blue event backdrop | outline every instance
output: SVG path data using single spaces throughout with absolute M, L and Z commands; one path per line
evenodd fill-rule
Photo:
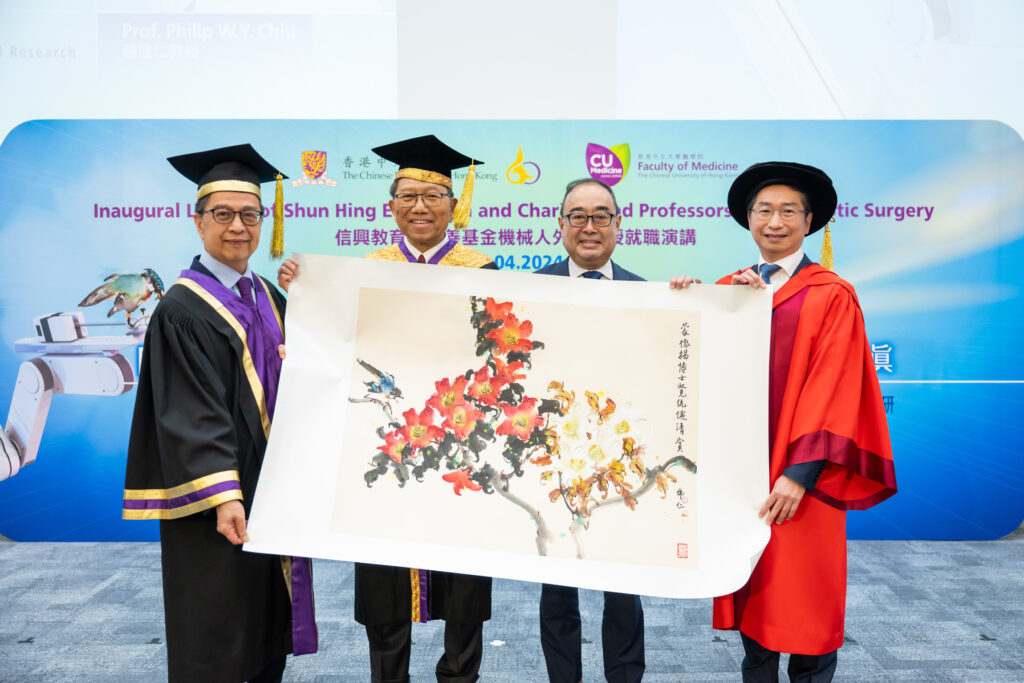
M 60 120 L 27 122 L 9 133 L 0 147 L 0 252 L 3 262 L 0 296 L 0 410 L 12 394 L 20 364 L 33 356 L 15 352 L 14 342 L 33 335 L 32 319 L 51 312 L 83 310 L 87 323 L 123 322 L 123 313 L 108 319 L 109 301 L 84 309 L 77 304 L 109 274 L 155 269 L 168 287 L 201 247 L 189 214 L 195 189 L 164 161 L 167 156 L 249 141 L 290 176 L 285 192 L 288 250 L 358 256 L 389 242 L 397 233 L 384 208 L 394 166 L 377 160 L 370 147 L 429 132 L 486 162 L 478 167 L 473 222 L 462 238 L 507 266 L 527 270 L 564 254 L 553 215 L 568 179 L 625 171 L 615 188 L 625 215 L 616 261 L 654 281 L 685 272 L 709 281 L 756 260 L 754 243 L 724 212 L 726 192 L 736 173 L 755 161 L 789 158 L 825 168 L 835 180 L 841 204 L 833 228 L 836 270 L 857 287 L 886 400 L 900 494 L 871 510 L 848 515 L 852 538 L 993 539 L 1015 530 L 1024 515 L 1024 436 L 1018 415 L 1024 392 L 1022 296 L 1017 264 L 1024 262 L 1024 146 L 1017 132 L 994 121 L 583 121 Z M 120 520 L 124 462 L 135 391 L 116 396 L 54 395 L 36 462 L 0 484 L 0 533 L 14 540 L 154 540 L 157 523 Z M 303 152 L 323 151 L 322 173 L 304 173 Z M 272 276 L 265 240 L 253 266 Z M 821 237 L 808 238 L 806 251 L 816 257 Z M 125 326 L 92 330 L 121 336 Z M 139 348 L 124 352 L 134 366 Z

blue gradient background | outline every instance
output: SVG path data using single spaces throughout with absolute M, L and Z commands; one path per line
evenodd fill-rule
M 637 162 L 677 162 L 676 154 L 704 155 L 702 160 L 746 165 L 768 159 L 793 159 L 825 168 L 835 180 L 841 202 L 936 206 L 931 219 L 838 218 L 833 227 L 836 270 L 858 288 L 871 342 L 893 344 L 893 373 L 880 372 L 883 394 L 894 397 L 890 423 L 900 494 L 873 509 L 848 515 L 850 538 L 992 539 L 1013 531 L 1024 516 L 1024 450 L 1019 408 L 1024 400 L 1022 297 L 1015 266 L 1024 260 L 1024 145 L 1015 131 L 995 121 L 562 121 L 75 120 L 27 122 L 10 132 L 0 147 L 0 252 L 4 261 L 0 291 L 0 411 L 11 396 L 20 363 L 30 357 L 13 353 L 13 341 L 32 335 L 31 319 L 46 313 L 70 310 L 109 273 L 155 268 L 168 287 L 201 247 L 190 219 L 94 219 L 93 205 L 163 205 L 192 202 L 195 189 L 164 161 L 166 156 L 249 141 L 293 179 L 300 178 L 302 150 L 326 150 L 328 175 L 338 186 L 285 186 L 285 201 L 313 205 L 375 204 L 378 219 L 292 219 L 286 225 L 287 250 L 358 256 L 375 247 L 337 247 L 338 229 L 394 229 L 393 221 L 380 215 L 388 181 L 344 179 L 342 159 L 369 157 L 371 171 L 391 173 L 393 165 L 379 166 L 371 146 L 431 131 L 457 149 L 487 160 L 477 171 L 497 174 L 497 181 L 477 180 L 473 207 L 513 204 L 513 218 L 474 219 L 470 228 L 556 230 L 554 218 L 517 218 L 518 204 L 558 205 L 566 181 L 585 175 L 585 145 L 629 143 L 632 160 L 625 179 L 615 188 L 620 204 L 723 206 L 733 176 L 675 179 L 641 177 Z M 15 540 L 156 540 L 156 523 L 120 520 L 125 452 L 135 391 L 115 398 L 54 395 L 37 461 L 0 485 L 0 533 Z M 698 243 L 691 246 L 619 246 L 614 260 L 654 281 L 687 272 L 709 281 L 757 259 L 750 236 L 730 219 L 623 219 L 622 228 L 695 229 Z M 542 169 L 538 183 L 511 185 L 504 175 L 521 145 L 526 160 Z M 562 255 L 562 246 L 478 247 L 492 256 Z M 273 275 L 265 238 L 252 266 Z M 106 302 L 84 310 L 88 322 L 106 322 Z M 820 233 L 804 243 L 813 259 L 820 248 Z

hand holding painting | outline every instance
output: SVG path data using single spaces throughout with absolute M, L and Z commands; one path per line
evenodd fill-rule
M 686 289 L 692 284 L 701 284 L 701 280 L 685 275 L 673 276 L 669 281 L 669 285 L 670 289 Z
M 299 265 L 298 260 L 293 257 L 289 257 L 283 261 L 278 271 L 278 284 L 284 291 L 288 291 L 291 281 L 298 277 L 299 271 Z
M 767 283 L 751 267 L 741 272 L 734 274 L 731 279 L 731 284 L 736 285 L 748 285 L 755 289 L 762 289 L 767 287 Z

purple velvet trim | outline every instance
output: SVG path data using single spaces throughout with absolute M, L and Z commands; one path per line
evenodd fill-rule
M 418 572 L 418 578 L 420 586 L 420 622 L 424 623 L 431 620 L 430 603 L 431 605 L 430 594 L 431 585 L 430 576 L 430 571 L 421 569 Z
M 455 247 L 458 241 L 454 235 L 450 235 L 447 240 L 442 246 L 426 263 L 430 265 L 436 265 Z M 399 249 L 409 262 L 414 263 L 419 263 L 418 259 L 414 256 L 407 246 L 404 239 L 398 242 Z
M 458 241 L 455 235 L 450 235 L 447 241 L 434 255 L 427 263 L 430 265 L 436 265 L 457 245 Z
M 292 629 L 293 651 L 294 656 L 316 653 L 318 649 L 318 633 L 315 617 L 312 582 L 312 573 L 311 562 L 310 558 L 291 557 L 292 613 Z
M 169 499 L 124 499 L 123 508 L 131 510 L 160 509 L 166 510 L 179 508 L 206 499 L 224 491 L 233 490 L 240 490 L 240 483 L 236 480 L 230 480 L 208 486 L 181 496 Z
M 214 278 L 193 270 L 183 270 L 180 277 L 193 280 L 220 302 L 238 320 L 246 334 L 246 343 L 258 377 L 263 388 L 268 415 L 272 421 L 282 360 L 277 348 L 283 343 L 283 336 L 272 305 L 261 282 L 254 282 L 253 295 L 256 301 L 255 307 L 247 303 L 237 294 Z
M 418 259 L 414 257 L 403 239 L 398 242 L 398 246 L 400 251 L 404 255 L 408 262 L 413 263 L 418 263 Z

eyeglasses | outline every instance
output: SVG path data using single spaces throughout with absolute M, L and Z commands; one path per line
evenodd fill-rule
M 200 214 L 205 213 L 212 214 L 213 220 L 220 224 L 228 225 L 232 223 L 236 215 L 240 216 L 243 225 L 251 227 L 259 224 L 262 220 L 265 214 L 264 210 L 259 210 L 247 209 L 239 211 L 234 211 L 224 208 L 218 208 L 211 210 L 199 211 Z
M 412 207 L 416 204 L 419 197 L 422 197 L 424 204 L 428 207 L 437 207 L 441 205 L 445 198 L 454 196 L 450 193 L 429 192 L 427 193 L 402 193 L 393 196 L 399 206 L 406 208 Z
M 565 218 L 570 226 L 580 228 L 586 226 L 588 222 L 592 220 L 595 227 L 608 227 L 611 223 L 616 214 L 607 212 L 598 212 L 594 214 L 587 214 L 580 212 L 574 212 L 567 214 L 563 214 L 563 218 Z
M 766 207 L 759 207 L 748 211 L 749 214 L 760 221 L 768 222 L 776 212 L 783 222 L 791 222 L 798 219 L 801 214 L 807 214 L 806 210 L 798 210 L 790 208 L 784 208 L 774 209 Z

